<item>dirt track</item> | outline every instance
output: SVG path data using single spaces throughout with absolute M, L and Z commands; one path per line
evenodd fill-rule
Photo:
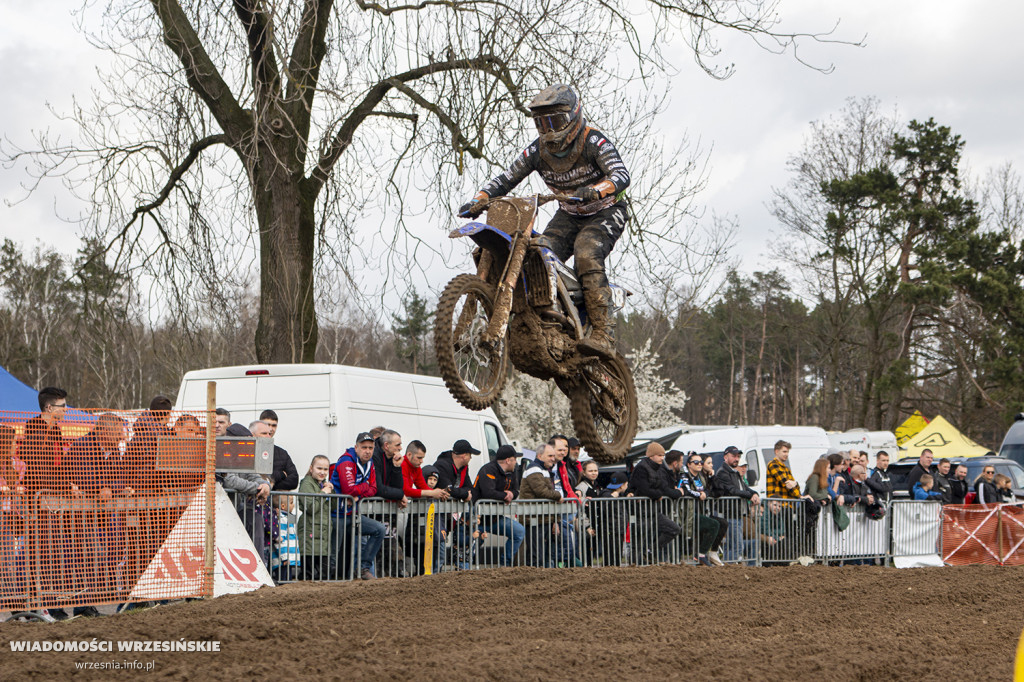
M 77 662 L 134 659 L 157 662 L 153 674 L 131 676 L 238 680 L 244 676 L 346 679 L 552 679 L 582 676 L 589 678 L 792 679 L 947 679 L 964 674 L 973 679 L 1011 680 L 1015 648 L 1024 623 L 1024 569 L 980 566 L 931 569 L 793 567 L 769 569 L 668 567 L 549 570 L 523 568 L 340 585 L 294 585 L 205 602 L 172 605 L 119 616 L 49 625 L 16 623 L 0 625 L 0 667 L 6 680 L 28 675 L 66 677 Z M 10 652 L 9 640 L 93 639 L 107 640 L 220 640 L 221 653 L 55 654 Z M 126 677 L 104 671 L 88 677 Z

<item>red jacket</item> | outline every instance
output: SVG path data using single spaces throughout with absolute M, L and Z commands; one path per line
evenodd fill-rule
M 429 487 L 424 478 L 421 467 L 412 465 L 406 456 L 402 462 L 403 486 L 403 491 L 405 495 L 411 498 L 421 498 L 424 490 L 429 490 Z
M 353 448 L 349 448 L 338 460 L 331 475 L 331 483 L 340 494 L 347 495 L 357 498 L 376 497 L 377 489 L 375 472 L 372 461 L 364 464 L 360 462 Z

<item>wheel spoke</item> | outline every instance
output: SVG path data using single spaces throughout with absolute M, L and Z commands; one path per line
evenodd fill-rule
M 439 301 L 435 323 L 435 345 L 440 371 L 449 390 L 458 402 L 471 409 L 478 410 L 490 406 L 498 397 L 505 380 L 508 361 L 508 348 L 503 338 L 497 344 L 483 343 L 490 322 L 495 294 L 494 287 L 474 275 L 465 274 L 456 276 L 446 287 Z
M 469 385 L 480 388 L 482 383 L 486 385 L 491 383 L 492 374 L 500 370 L 503 342 L 495 348 L 485 347 L 481 340 L 489 325 L 489 314 L 479 297 L 469 292 L 464 298 L 461 309 L 456 316 L 454 351 L 459 377 Z

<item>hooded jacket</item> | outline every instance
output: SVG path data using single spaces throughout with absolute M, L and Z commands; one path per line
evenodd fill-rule
M 469 476 L 468 469 L 468 464 L 460 469 L 456 469 L 452 457 L 453 452 L 449 450 L 441 453 L 434 464 L 438 471 L 438 483 L 437 488 L 441 489 L 448 488 L 453 499 L 462 500 L 468 499 L 473 489 L 473 483 Z
M 514 500 L 519 496 L 519 485 L 516 480 L 515 471 L 505 472 L 496 460 L 482 466 L 477 475 L 474 486 L 475 491 L 474 500 L 494 500 L 504 502 L 506 491 L 512 491 Z
M 652 500 L 656 500 L 666 497 L 670 499 L 677 499 L 682 497 L 682 492 L 669 483 L 669 470 L 662 464 L 657 464 L 648 457 L 643 457 L 637 462 L 630 476 L 630 487 L 638 497 L 646 497 Z

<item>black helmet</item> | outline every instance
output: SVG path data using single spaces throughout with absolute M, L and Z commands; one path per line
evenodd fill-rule
M 564 84 L 555 84 L 544 89 L 527 105 L 532 113 L 544 149 L 551 154 L 558 154 L 568 151 L 576 140 L 585 123 L 582 113 L 581 101 L 572 88 Z

